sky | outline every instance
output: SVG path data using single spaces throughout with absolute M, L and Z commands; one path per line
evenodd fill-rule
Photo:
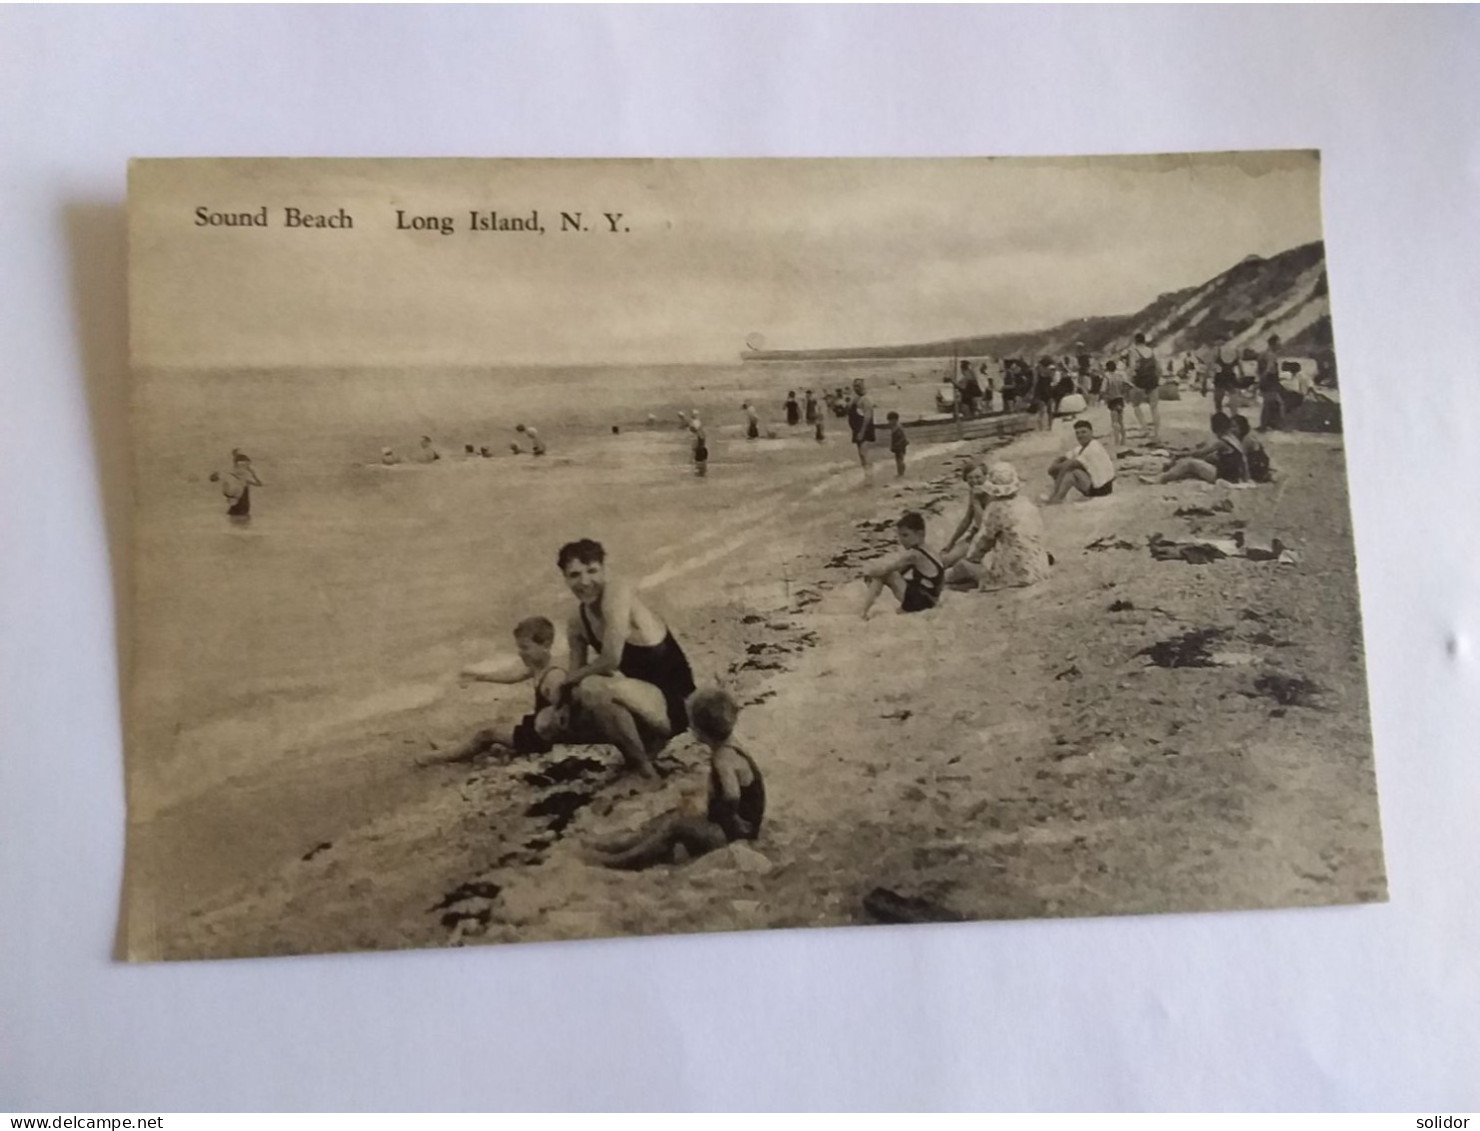
M 130 171 L 130 335 L 136 364 L 155 367 L 549 365 L 734 361 L 748 339 L 779 350 L 893 344 L 1047 327 L 1071 318 L 1136 311 L 1163 292 L 1203 282 L 1252 253 L 1268 255 L 1321 237 L 1318 154 L 1293 152 L 1056 159 L 665 160 L 145 161 Z M 523 219 L 536 213 L 545 233 L 469 231 L 471 210 Z M 312 214 L 353 216 L 351 230 L 286 228 L 282 219 L 288 206 Z M 196 212 L 255 213 L 265 205 L 268 228 L 198 225 Z M 415 217 L 449 217 L 456 230 L 397 230 Z M 583 230 L 560 230 L 562 213 L 580 214 Z

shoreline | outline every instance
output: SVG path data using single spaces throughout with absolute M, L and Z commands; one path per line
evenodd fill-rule
M 705 597 L 691 604 L 657 593 L 703 684 L 717 678 L 745 703 L 736 737 L 760 762 L 772 803 L 759 843 L 632 875 L 584 865 L 579 842 L 642 821 L 703 784 L 703 755 L 687 735 L 664 752 L 670 780 L 652 794 L 614 780 L 615 752 L 576 746 L 505 767 L 413 769 L 390 758 L 344 807 L 292 858 L 261 869 L 154 937 L 142 926 L 134 934 L 136 957 L 208 957 L 871 922 L 886 918 L 1005 918 L 1355 902 L 1384 898 L 1341 436 L 1270 438 L 1280 484 L 1237 493 L 1194 484 L 1144 487 L 1125 469 L 1111 498 L 1044 509 L 1055 576 L 1033 590 L 950 594 L 939 611 L 856 618 L 857 565 L 891 543 L 891 522 L 906 506 L 926 512 L 937 548 L 962 509 L 956 467 L 982 444 L 945 444 L 896 484 L 886 460 L 876 463 L 872 492 L 826 488 L 789 504 L 767 532 L 767 567 L 785 561 L 781 583 L 728 552 L 705 564 Z M 1149 535 L 1226 534 L 1235 522 L 1281 534 L 1303 551 L 1302 564 L 1153 562 L 1144 546 Z M 457 739 L 488 709 L 467 699 L 437 702 L 331 742 L 340 755 L 381 739 L 406 748 Z M 998 454 L 1015 462 L 1032 497 L 1069 433 L 1065 425 L 1017 437 Z M 1206 667 L 1161 668 L 1141 653 L 1180 634 L 1210 632 L 1223 660 Z M 1204 421 L 1209 406 L 1195 396 L 1162 405 L 1164 429 L 1183 441 Z M 1255 685 L 1273 674 L 1319 687 L 1299 703 L 1277 703 Z M 299 771 L 331 794 L 337 757 Z M 1224 606 L 1210 613 L 1206 593 L 1216 587 Z M 1191 505 L 1208 515 L 1174 516 Z

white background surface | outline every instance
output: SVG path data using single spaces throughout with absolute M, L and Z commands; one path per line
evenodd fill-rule
M 1480 13 L 1473 9 L 209 9 L 9 9 L 0 12 L 0 1111 L 708 1106 L 1476 1110 L 1480 1103 L 1480 473 L 1475 460 L 1480 392 Z M 791 932 L 305 959 L 130 967 L 109 961 L 121 879 L 123 820 L 113 596 L 125 573 L 109 549 L 125 531 L 123 190 L 129 156 L 948 155 L 1162 151 L 1320 146 L 1334 321 L 1341 369 L 1392 903 L 1366 908 L 1105 920 Z

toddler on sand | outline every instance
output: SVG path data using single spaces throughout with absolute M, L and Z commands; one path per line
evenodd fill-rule
M 505 752 L 525 756 L 549 752 L 567 725 L 566 713 L 557 706 L 566 677 L 565 670 L 551 665 L 555 632 L 552 622 L 543 616 L 533 616 L 519 622 L 513 633 L 521 667 L 494 672 L 466 668 L 462 674 L 469 679 L 508 684 L 532 680 L 534 685 L 534 709 L 515 723 L 501 721 L 481 730 L 438 762 L 456 762 L 471 761 L 486 752 Z
M 731 739 L 740 709 L 732 696 L 719 688 L 698 690 L 687 701 L 691 732 L 708 749 L 710 757 L 708 804 L 703 817 L 676 811 L 664 814 L 636 833 L 589 849 L 590 860 L 610 868 L 637 870 L 656 864 L 675 862 L 675 852 L 681 847 L 690 860 L 736 841 L 757 839 L 767 803 L 762 775 L 754 760 Z

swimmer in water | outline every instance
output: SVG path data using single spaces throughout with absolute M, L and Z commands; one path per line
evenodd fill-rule
M 250 486 L 264 486 L 252 466 L 250 458 L 239 449 L 232 449 L 232 468 L 225 473 L 213 472 L 209 480 L 221 483 L 222 492 L 228 501 L 227 513 L 231 518 L 244 521 L 250 518 L 251 505 Z
M 546 452 L 546 448 L 538 433 L 533 427 L 520 424 L 516 426 L 515 431 L 526 436 L 530 440 L 533 456 L 543 456 Z
M 709 456 L 709 450 L 707 446 L 707 435 L 696 409 L 686 420 L 687 426 L 693 436 L 693 446 L 692 453 L 695 475 L 704 478 L 707 474 L 707 463 Z

